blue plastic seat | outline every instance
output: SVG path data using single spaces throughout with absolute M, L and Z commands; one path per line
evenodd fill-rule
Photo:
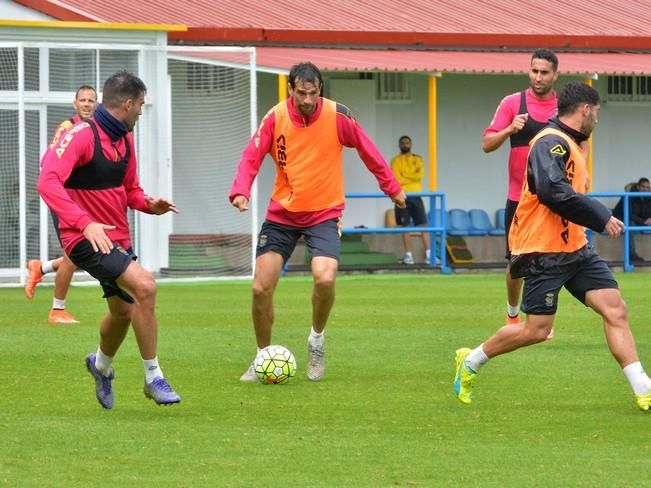
M 505 208 L 501 208 L 496 211 L 496 221 L 495 230 L 500 231 L 501 231 L 503 235 L 505 232 Z
M 501 208 L 496 211 L 495 220 L 495 227 L 489 231 L 489 235 L 501 236 L 505 236 L 505 208 Z
M 454 236 L 484 235 L 488 232 L 486 231 L 474 229 L 468 212 L 462 209 L 450 209 L 448 212 L 447 233 Z
M 471 209 L 468 213 L 471 221 L 472 229 L 476 231 L 482 233 L 476 235 L 484 235 L 489 234 L 493 227 L 490 218 L 485 210 L 481 209 Z

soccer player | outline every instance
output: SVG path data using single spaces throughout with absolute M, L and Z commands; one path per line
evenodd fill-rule
M 73 324 L 80 323 L 65 308 L 67 295 L 76 267 L 64 252 L 63 256 L 43 262 L 37 259 L 30 260 L 27 267 L 28 275 L 24 289 L 26 297 L 31 300 L 34 295 L 37 285 L 41 282 L 44 275 L 51 272 L 56 272 L 52 310 L 48 313 L 48 324 Z M 94 88 L 88 85 L 82 85 L 77 90 L 73 104 L 75 115 L 61 123 L 58 127 L 49 145 L 53 147 L 63 134 L 75 124 L 93 115 L 97 104 L 97 94 Z M 54 227 L 58 231 L 56 219 L 53 213 Z
M 588 243 L 585 234 L 585 226 L 597 232 L 605 231 L 614 239 L 625 229 L 623 223 L 612 215 L 609 209 L 596 200 L 586 196 L 588 176 L 586 162 L 579 144 L 588 138 L 597 124 L 600 107 L 599 94 L 594 88 L 579 82 L 571 82 L 562 89 L 558 98 L 558 115 L 534 138 L 528 155 L 524 185 L 509 238 L 512 253 L 510 270 L 514 277 L 524 277 L 522 310 L 527 314 L 523 324 L 507 324 L 475 349 L 463 348 L 456 351 L 455 393 L 461 402 L 468 404 L 472 401 L 472 388 L 479 371 L 491 358 L 544 341 L 552 328 L 560 291 L 563 286 L 576 298 L 602 316 L 608 346 L 615 360 L 619 363 L 635 394 L 637 406 L 645 412 L 651 408 L 651 380 L 642 368 L 628 321 L 626 307 L 611 271 L 603 260 Z
M 74 264 L 96 278 L 102 286 L 109 311 L 100 324 L 100 339 L 97 352 L 88 354 L 84 363 L 95 382 L 96 398 L 104 409 L 111 409 L 114 403 L 112 362 L 132 323 L 143 364 L 145 376 L 144 395 L 159 404 L 179 403 L 180 398 L 166 380 L 159 364 L 157 354 L 156 282 L 151 274 L 137 263 L 132 247 L 127 212 L 128 208 L 155 215 L 178 211 L 173 201 L 162 198 L 154 199 L 145 194 L 138 181 L 136 154 L 132 132 L 144 105 L 146 86 L 137 76 L 122 70 L 107 78 L 103 88 L 103 99 L 92 118 L 75 125 L 43 156 L 41 173 L 38 180 L 39 193 L 56 216 L 63 247 Z
M 405 207 L 405 194 L 376 147 L 356 121 L 348 108 L 334 101 L 320 97 L 323 83 L 319 69 L 313 63 L 301 63 L 291 67 L 288 84 L 289 98 L 273 107 L 265 116 L 244 151 L 229 196 L 231 204 L 241 211 L 248 210 L 251 187 L 266 154 L 270 153 L 276 164 L 276 178 L 266 217 L 258 237 L 253 287 L 252 314 L 258 350 L 270 345 L 274 313 L 273 296 L 282 268 L 291 255 L 299 238 L 303 237 L 312 258 L 311 265 L 314 284 L 312 298 L 312 327 L 308 339 L 307 378 L 313 381 L 321 380 L 325 370 L 324 329 L 335 298 L 335 286 L 340 246 L 340 219 L 345 205 L 342 159 L 343 147 L 355 147 L 367 167 L 375 176 L 383 192 L 400 207 Z M 240 379 L 244 381 L 257 381 L 252 363 Z
M 529 142 L 539 131 L 547 125 L 548 120 L 556 114 L 557 106 L 557 96 L 554 90 L 554 83 L 558 77 L 558 57 L 549 49 L 538 49 L 532 55 L 529 74 L 530 84 L 529 89 L 509 95 L 502 100 L 489 127 L 485 129 L 482 144 L 483 151 L 487 153 L 495 151 L 509 138 L 511 148 L 509 158 L 509 177 L 508 194 L 505 207 L 506 260 L 511 259 L 508 238 L 512 220 L 520 198 Z M 522 280 L 518 278 L 512 278 L 507 261 L 506 273 L 507 303 L 507 323 L 520 323 L 519 317 Z

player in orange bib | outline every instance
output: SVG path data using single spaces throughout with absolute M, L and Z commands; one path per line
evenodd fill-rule
M 472 387 L 480 368 L 492 358 L 545 340 L 552 329 L 560 291 L 564 286 L 575 298 L 601 315 L 609 349 L 621 367 L 635 394 L 637 406 L 644 411 L 651 409 L 651 381 L 641 365 L 627 317 L 627 309 L 611 271 L 601 257 L 592 249 L 585 236 L 585 226 L 597 232 L 606 231 L 611 238 L 619 237 L 625 225 L 612 215 L 607 207 L 586 195 L 588 179 L 585 157 L 579 145 L 589 137 L 596 125 L 600 108 L 599 94 L 594 88 L 579 82 L 571 82 L 564 87 L 558 98 L 558 115 L 533 139 L 528 157 L 522 193 L 509 236 L 509 242 L 512 254 L 510 267 L 513 278 L 524 278 L 522 309 L 526 316 L 524 324 L 507 324 L 475 349 L 463 348 L 456 351 L 455 393 L 462 403 L 472 403 Z
M 61 256 L 52 260 L 44 261 L 37 259 L 29 260 L 27 267 L 28 273 L 24 289 L 26 297 L 31 300 L 36 292 L 36 287 L 42 280 L 44 275 L 52 272 L 56 272 L 54 287 L 53 305 L 48 315 L 48 324 L 74 324 L 79 323 L 70 312 L 66 311 L 66 298 L 76 267 L 64 251 Z M 64 120 L 57 128 L 48 147 L 53 148 L 57 143 L 74 125 L 79 123 L 83 120 L 92 117 L 97 105 L 97 94 L 95 89 L 88 85 L 82 85 L 77 89 L 73 103 L 75 114 L 69 119 Z M 53 213 L 54 229 L 58 234 L 58 225 L 56 217 Z
M 345 202 L 342 157 L 343 147 L 354 147 L 369 170 L 375 177 L 381 190 L 398 206 L 405 207 L 406 197 L 394 175 L 375 145 L 357 123 L 348 108 L 343 105 L 320 96 L 323 84 L 320 70 L 311 63 L 300 63 L 290 69 L 288 86 L 289 98 L 273 107 L 265 116 L 244 151 L 229 195 L 230 203 L 241 211 L 248 210 L 251 186 L 266 154 L 270 153 L 276 163 L 276 177 L 265 220 L 258 236 L 253 291 L 252 313 L 258 350 L 270 345 L 274 313 L 273 296 L 283 267 L 291 255 L 299 238 L 303 237 L 310 255 L 314 285 L 312 297 L 312 326 L 308 341 L 307 378 L 313 381 L 321 380 L 325 370 L 324 330 L 335 298 L 335 282 L 338 266 L 340 243 L 340 222 Z M 244 381 L 257 381 L 252 363 L 240 379 Z

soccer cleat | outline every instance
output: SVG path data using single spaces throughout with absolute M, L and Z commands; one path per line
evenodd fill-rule
M 181 402 L 181 398 L 163 377 L 157 377 L 150 383 L 145 382 L 143 391 L 146 397 L 155 401 L 159 405 L 167 405 Z
M 477 373 L 473 371 L 464 364 L 465 359 L 471 351 L 469 348 L 461 348 L 456 351 L 455 362 L 456 360 L 456 369 L 455 378 L 453 384 L 455 393 L 457 397 L 462 403 L 467 404 L 472 403 L 472 385 L 477 376 Z
M 245 382 L 257 382 L 258 378 L 255 372 L 255 366 L 254 362 L 252 362 L 246 371 L 242 375 L 240 378 L 240 381 Z
M 651 409 L 651 391 L 646 394 L 642 395 L 636 395 L 636 402 L 638 407 L 643 411 L 650 411 Z
M 73 317 L 70 313 L 63 309 L 51 309 L 48 316 L 48 324 L 76 324 L 81 323 Z
M 41 269 L 42 260 L 29 260 L 27 267 L 28 272 L 27 275 L 27 279 L 24 287 L 24 291 L 27 298 L 31 300 L 34 295 L 36 287 L 41 281 L 44 275 Z
M 95 359 L 96 355 L 94 353 L 90 353 L 85 360 L 87 369 L 94 379 L 96 384 L 96 397 L 101 406 L 106 409 L 111 409 L 114 404 L 114 395 L 112 389 L 112 381 L 115 376 L 113 369 L 108 377 L 103 375 L 95 366 Z
M 506 325 L 515 324 L 521 323 L 521 321 L 519 315 L 511 316 L 507 314 Z
M 319 381 L 322 379 L 325 369 L 325 362 L 324 339 L 318 344 L 312 344 L 308 339 L 308 347 L 307 376 L 310 381 Z
M 404 264 L 409 265 L 413 265 L 414 263 L 414 261 L 413 256 L 406 254 L 405 254 L 401 260 L 401 263 Z

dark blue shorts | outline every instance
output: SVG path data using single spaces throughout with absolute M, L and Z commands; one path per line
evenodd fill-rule
M 395 207 L 395 218 L 398 226 L 407 227 L 413 222 L 413 226 L 422 226 L 428 223 L 423 201 L 420 197 L 413 197 L 408 196 L 406 200 L 406 208 L 401 208 Z
M 104 292 L 104 298 L 108 298 L 113 296 L 117 296 L 128 303 L 134 303 L 133 298 L 125 291 L 120 288 L 115 280 L 125 271 L 131 262 L 137 259 L 131 248 L 125 250 L 116 244 L 109 254 L 105 254 L 100 251 L 94 251 L 91 244 L 88 240 L 84 239 L 73 248 L 69 256 L 72 262 L 78 267 L 86 271 L 100 282 Z
M 618 284 L 606 262 L 588 245 L 575 253 L 543 254 L 532 257 L 523 267 L 525 272 L 522 305 L 522 311 L 528 314 L 537 315 L 552 315 L 556 313 L 559 293 L 563 286 L 577 299 L 584 304 L 587 291 L 602 289 L 618 288 Z M 513 260 L 510 268 L 514 269 Z
M 510 260 L 511 254 L 509 244 L 509 233 L 512 222 L 519 202 L 507 199 L 505 207 L 505 231 L 506 249 L 506 253 L 505 258 Z
M 303 237 L 311 257 L 324 256 L 339 260 L 341 231 L 340 219 L 336 218 L 325 221 L 311 227 L 292 227 L 268 221 L 264 222 L 258 237 L 258 242 L 256 252 L 256 257 L 271 251 L 281 255 L 285 264 L 293 252 L 299 238 Z

